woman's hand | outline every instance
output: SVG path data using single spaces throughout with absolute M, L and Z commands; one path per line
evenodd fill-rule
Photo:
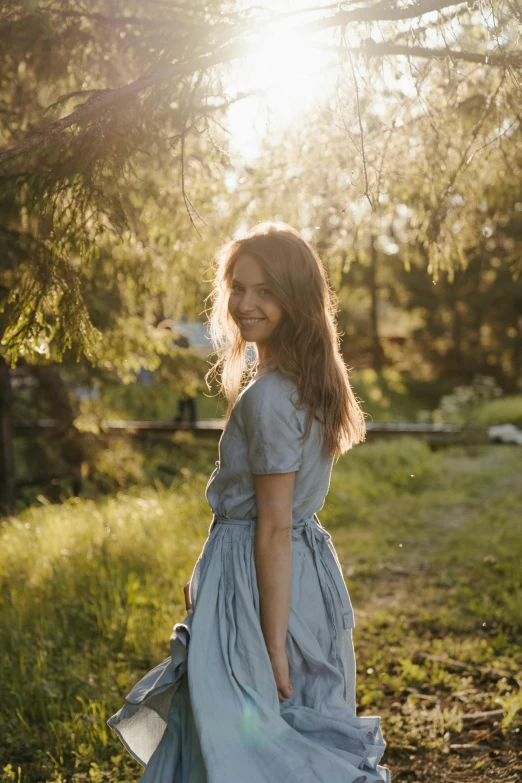
M 286 650 L 281 650 L 276 652 L 269 652 L 271 662 L 277 689 L 278 693 L 278 697 L 280 701 L 290 698 L 293 694 L 293 688 L 290 681 L 288 658 Z
M 184 586 L 184 590 L 185 602 L 186 610 L 189 611 L 192 607 L 192 605 L 190 599 L 190 581 Z

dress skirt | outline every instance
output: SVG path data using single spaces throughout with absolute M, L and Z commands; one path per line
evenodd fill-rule
M 182 622 L 176 623 L 170 641 L 170 655 L 131 689 L 122 708 L 107 721 L 131 754 L 145 769 L 140 783 L 370 783 L 391 780 L 388 768 L 379 764 L 385 748 L 378 716 L 355 716 L 355 662 L 352 638 L 353 612 L 330 535 L 314 515 L 298 521 L 292 529 L 292 596 L 286 647 L 294 695 L 280 703 L 260 624 L 259 602 L 254 555 L 255 521 L 213 517 L 207 539 L 193 571 L 190 589 L 192 608 Z

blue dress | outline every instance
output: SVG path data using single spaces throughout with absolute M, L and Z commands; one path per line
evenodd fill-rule
M 302 441 L 307 411 L 298 409 L 296 385 L 277 370 L 260 375 L 239 395 L 219 444 L 219 459 L 206 487 L 206 496 L 213 514 L 208 537 L 193 570 L 190 586 L 192 608 L 184 620 L 175 624 L 170 641 L 171 655 L 134 686 L 121 709 L 107 721 L 136 760 L 145 767 L 140 783 L 365 783 L 390 781 L 389 769 L 379 764 L 385 748 L 378 716 L 357 717 L 355 705 L 355 663 L 352 639 L 353 611 L 330 534 L 321 526 L 316 513 L 322 508 L 330 481 L 333 459 L 324 453 L 320 423 L 314 420 L 309 439 Z M 260 624 L 254 550 L 256 507 L 253 474 L 282 473 L 296 471 L 293 505 L 291 606 L 286 646 L 294 695 L 280 703 Z

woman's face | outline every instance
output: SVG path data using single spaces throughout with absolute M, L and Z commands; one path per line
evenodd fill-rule
M 233 265 L 231 287 L 228 305 L 229 312 L 241 331 L 241 335 L 245 341 L 261 344 L 266 343 L 283 317 L 283 310 L 269 286 L 262 267 L 254 257 L 246 253 L 239 256 Z

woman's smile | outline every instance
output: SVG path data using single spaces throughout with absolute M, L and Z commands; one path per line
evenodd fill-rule
M 266 320 L 264 317 L 249 317 L 237 316 L 238 319 L 241 325 L 247 327 L 256 325 Z

